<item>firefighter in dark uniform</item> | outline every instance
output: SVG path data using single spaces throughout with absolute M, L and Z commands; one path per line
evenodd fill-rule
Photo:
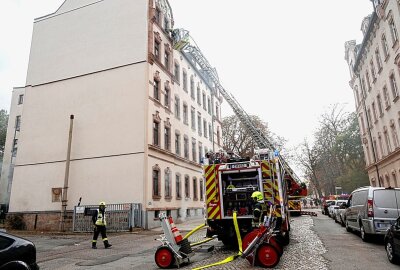
M 109 248 L 112 246 L 108 241 L 106 234 L 106 217 L 105 213 L 106 203 L 104 202 L 100 202 L 99 205 L 99 209 L 94 211 L 93 216 L 92 214 L 92 219 L 94 226 L 94 233 L 92 243 L 92 248 L 94 249 L 98 248 L 96 246 L 98 236 L 101 233 L 102 238 L 105 248 Z
M 266 210 L 266 206 L 264 200 L 263 195 L 260 191 L 256 191 L 252 193 L 251 198 L 252 198 L 254 203 L 253 208 L 253 216 L 252 227 L 254 228 L 258 228 L 260 224 L 263 220 L 262 219 Z

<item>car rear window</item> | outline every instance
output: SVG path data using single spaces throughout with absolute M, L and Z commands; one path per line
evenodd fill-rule
M 374 197 L 374 203 L 377 207 L 386 208 L 397 208 L 397 204 L 394 190 L 376 190 L 375 189 L 373 199 Z
M 8 248 L 14 241 L 15 240 L 2 236 L 0 236 L 0 250 Z

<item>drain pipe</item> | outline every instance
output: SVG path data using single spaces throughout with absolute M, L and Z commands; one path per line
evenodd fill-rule
M 67 196 L 68 184 L 69 177 L 70 161 L 71 148 L 72 138 L 73 125 L 74 115 L 70 115 L 70 123 L 69 132 L 68 143 L 67 154 L 65 171 L 64 184 L 62 195 L 61 224 L 61 231 L 65 231 L 65 222 L 67 215 L 66 211 L 68 198 Z

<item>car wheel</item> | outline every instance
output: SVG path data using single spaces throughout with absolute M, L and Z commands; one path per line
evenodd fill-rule
M 385 246 L 386 251 L 388 259 L 391 263 L 396 264 L 399 262 L 398 258 L 395 254 L 394 251 L 394 247 L 392 242 L 390 241 L 388 241 Z
M 348 232 L 352 232 L 352 230 L 349 226 L 347 219 L 345 223 L 346 231 Z
M 369 237 L 370 238 L 368 234 L 366 233 L 363 225 L 361 223 L 360 226 L 360 233 L 361 239 L 365 242 L 369 241 Z

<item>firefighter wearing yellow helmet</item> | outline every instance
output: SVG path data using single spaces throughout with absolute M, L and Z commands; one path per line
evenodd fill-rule
M 254 203 L 253 210 L 253 219 L 252 224 L 253 228 L 259 227 L 259 226 L 262 221 L 263 212 L 266 210 L 266 206 L 264 200 L 263 194 L 259 191 L 256 191 L 252 193 L 251 198 L 252 198 Z
M 96 250 L 97 239 L 100 233 L 102 237 L 102 238 L 105 248 L 109 248 L 112 246 L 108 241 L 106 233 L 106 215 L 105 213 L 106 203 L 102 201 L 102 202 L 99 203 L 99 209 L 95 210 L 92 216 L 92 221 L 94 225 L 94 233 L 92 243 L 92 248 Z

